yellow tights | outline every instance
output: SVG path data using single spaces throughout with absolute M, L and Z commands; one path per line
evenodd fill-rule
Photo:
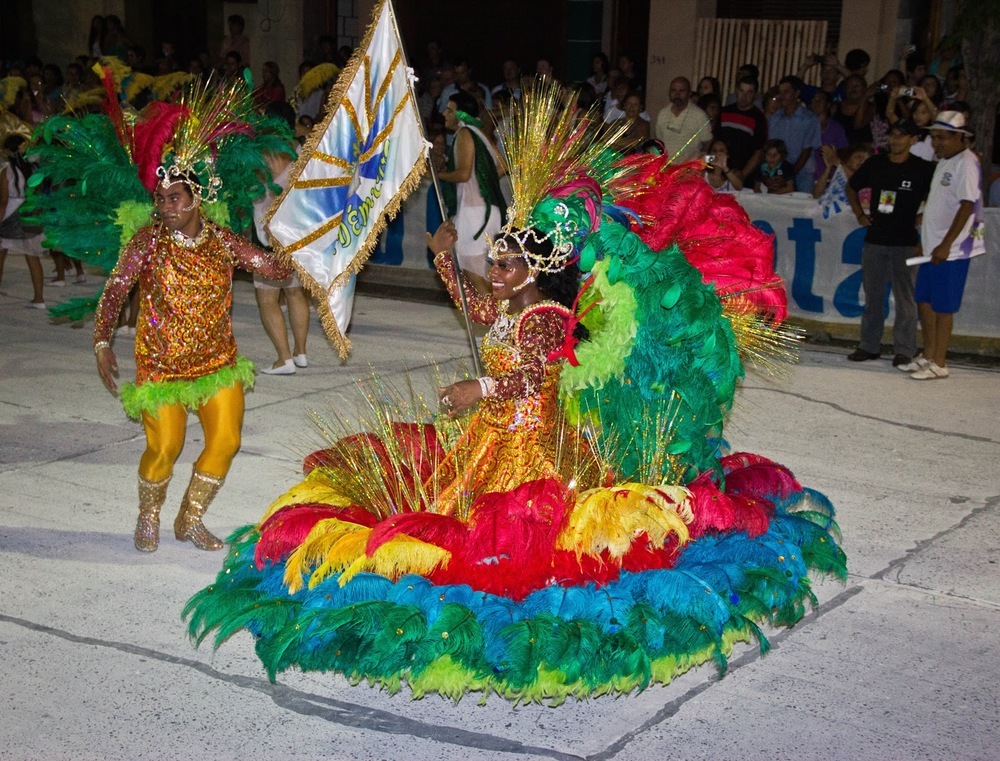
M 241 444 L 241 432 L 244 410 L 244 394 L 242 384 L 237 384 L 223 389 L 196 410 L 205 435 L 204 449 L 195 463 L 195 469 L 219 478 L 225 477 Z M 173 474 L 173 467 L 184 446 L 188 411 L 183 405 L 175 404 L 159 407 L 155 416 L 143 411 L 143 423 L 145 430 L 147 445 L 140 461 L 139 475 L 148 481 L 159 481 Z

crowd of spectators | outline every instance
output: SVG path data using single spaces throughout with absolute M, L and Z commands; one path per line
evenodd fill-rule
M 695 86 L 683 75 L 669 83 L 669 103 L 652 116 L 646 109 L 644 78 L 635 57 L 625 52 L 613 62 L 603 52 L 592 55 L 590 76 L 581 81 L 563 81 L 567 93 L 574 93 L 580 106 L 597 108 L 609 130 L 618 132 L 617 148 L 623 153 L 657 149 L 678 160 L 704 159 L 708 183 L 718 190 L 808 194 L 819 200 L 825 216 L 847 209 L 847 183 L 868 156 L 888 153 L 890 130 L 901 121 L 916 133 L 910 153 L 932 162 L 936 158 L 927 129 L 941 112 L 960 112 L 969 124 L 968 85 L 962 62 L 945 50 L 928 63 L 910 48 L 901 52 L 900 66 L 872 78 L 868 53 L 852 49 L 841 62 L 834 54 L 809 55 L 798 70 L 772 82 L 761 82 L 759 68 L 751 62 L 739 68 L 730 92 L 709 72 Z M 256 60 L 242 17 L 234 14 L 227 19 L 227 33 L 215 54 L 204 51 L 183 62 L 173 41 L 163 41 L 153 59 L 131 39 L 117 16 L 94 16 L 81 56 L 63 67 L 33 59 L 3 65 L 0 76 L 22 78 L 27 85 L 6 102 L 6 121 L 0 127 L 0 139 L 20 131 L 24 136 L 53 113 L 86 108 L 85 95 L 101 89 L 94 63 L 111 55 L 123 60 L 133 73 L 162 78 L 181 74 L 238 77 L 249 67 L 258 85 L 255 92 L 262 108 L 271 103 L 293 103 L 300 142 L 323 116 L 329 90 L 352 51 L 326 36 L 319 39 L 313 58 L 301 61 L 296 87 L 286 89 L 276 62 Z M 512 100 L 520 98 L 524 77 L 561 79 L 550 58 L 540 56 L 529 67 L 510 57 L 494 72 L 477 70 L 471 58 L 450 58 L 442 41 L 432 39 L 415 65 L 417 73 L 417 106 L 435 152 L 446 151 L 451 137 L 445 127 L 445 113 L 456 92 L 471 97 L 483 132 L 502 156 L 503 113 Z M 62 285 L 67 262 L 61 260 L 50 284 Z M 819 75 L 816 86 L 803 81 L 817 67 Z M 964 139 L 971 146 L 976 137 L 969 133 Z M 141 94 L 132 105 L 143 106 Z
M 836 178 L 836 170 L 852 156 L 887 153 L 889 128 L 900 120 L 912 121 L 919 129 L 912 153 L 928 160 L 935 160 L 927 130 L 939 111 L 959 111 L 969 120 L 968 88 L 963 65 L 945 52 L 929 64 L 910 47 L 901 52 L 900 68 L 892 69 L 869 82 L 871 57 L 863 50 L 851 50 L 842 61 L 832 54 L 808 56 L 797 72 L 785 75 L 775 83 L 761 83 L 758 66 L 748 62 L 738 70 L 733 91 L 723 99 L 718 79 L 707 75 L 699 81 L 695 102 L 709 125 L 711 137 L 701 141 L 700 147 L 708 157 L 717 155 L 719 145 L 724 145 L 728 166 L 745 186 L 759 192 L 804 192 L 820 199 Z M 669 133 L 670 117 L 680 113 L 671 83 L 671 105 L 664 108 L 656 121 L 655 137 L 667 144 L 677 137 Z M 756 182 L 753 178 L 782 176 L 791 166 L 793 186 L 790 191 L 786 182 Z M 805 84 L 804 79 L 813 68 L 819 67 L 819 85 Z M 684 138 L 695 138 L 695 132 L 689 128 Z M 769 146 L 772 150 L 771 161 L 764 155 Z M 974 134 L 967 139 L 972 146 Z M 661 120 L 668 129 L 660 129 Z

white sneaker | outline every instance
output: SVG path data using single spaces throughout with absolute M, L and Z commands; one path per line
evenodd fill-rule
M 38 302 L 30 301 L 25 304 L 25 307 L 31 309 L 44 310 L 47 308 L 45 302 Z
M 929 362 L 927 367 L 910 374 L 911 379 L 920 380 L 947 378 L 949 374 L 947 367 L 940 367 L 933 362 Z
M 50 287 L 65 287 L 66 283 L 64 279 L 50 279 L 47 285 Z
M 304 368 L 308 367 L 308 361 L 307 356 L 304 352 L 303 354 L 294 355 L 292 359 L 295 366 L 299 368 Z
M 930 362 L 920 354 L 915 357 L 911 362 L 903 365 L 897 366 L 897 369 L 904 372 L 911 373 L 925 369 L 930 365 Z
M 86 274 L 79 274 L 74 278 L 74 283 L 78 284 L 82 284 L 87 283 L 88 279 Z
M 260 373 L 270 375 L 290 375 L 296 373 L 296 368 L 293 360 L 289 359 L 277 367 L 263 368 Z

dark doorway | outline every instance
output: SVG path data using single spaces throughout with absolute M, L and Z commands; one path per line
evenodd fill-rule
M 210 44 L 208 24 L 209 18 L 209 4 L 214 11 L 219 4 L 205 0 L 181 0 L 169 3 L 152 3 L 147 5 L 150 28 L 149 32 L 151 48 L 147 57 L 153 62 L 162 56 L 161 47 L 163 42 L 171 42 L 175 45 L 177 60 L 181 68 L 186 68 L 189 61 L 203 52 L 208 52 L 213 62 L 218 51 Z M 221 8 L 217 10 L 219 18 L 215 23 L 214 37 L 220 40 L 225 32 L 222 20 Z
M 648 58 L 648 51 L 650 0 L 619 0 L 615 4 L 612 34 L 612 49 L 610 54 L 612 68 L 618 68 L 618 58 L 624 55 L 630 56 L 636 67 L 636 84 L 639 89 L 645 89 L 646 65 Z

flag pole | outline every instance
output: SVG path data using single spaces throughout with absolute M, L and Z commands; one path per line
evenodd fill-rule
M 484 374 L 470 319 L 462 269 L 453 245 L 449 252 L 456 277 L 456 282 L 467 335 L 471 348 L 474 370 L 477 377 L 482 377 Z M 438 178 L 432 163 L 428 160 L 431 176 L 442 219 L 447 219 L 447 211 L 444 205 Z
M 453 246 L 449 252 L 456 277 L 457 289 L 466 332 L 470 347 L 475 377 L 481 377 L 485 374 L 482 365 L 471 322 L 462 270 L 456 253 Z M 427 160 L 442 219 L 447 220 L 447 210 L 444 205 L 438 178 L 432 162 L 428 156 Z M 392 0 L 385 0 L 388 6 L 388 12 L 400 46 L 404 63 L 408 60 L 404 44 L 395 15 Z M 415 106 L 417 101 L 413 88 L 412 78 L 407 77 L 407 84 L 412 102 Z M 421 133 L 424 127 L 421 123 Z

